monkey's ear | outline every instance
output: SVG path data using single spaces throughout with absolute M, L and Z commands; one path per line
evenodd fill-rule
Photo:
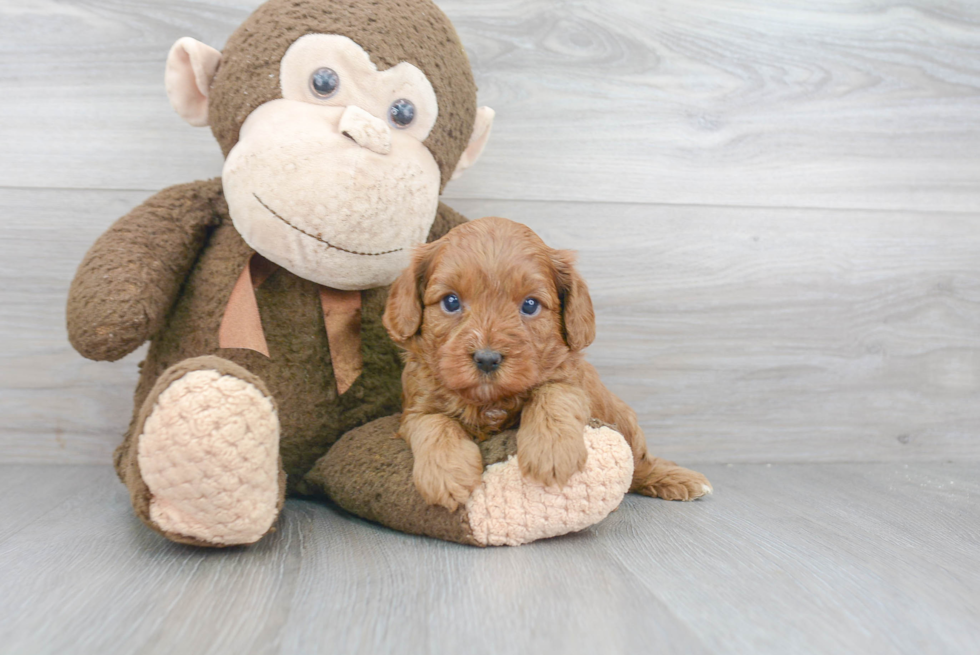
M 172 106 L 183 119 L 193 126 L 199 127 L 208 126 L 208 98 L 211 82 L 221 60 L 220 52 L 190 37 L 180 38 L 172 47 L 167 58 L 165 77 L 166 91 Z
M 489 107 L 484 106 L 477 109 L 473 130 L 467 146 L 462 154 L 450 179 L 454 180 L 459 178 L 463 172 L 475 163 L 482 153 L 489 139 L 490 134 L 495 114 L 494 110 Z
M 563 335 L 568 346 L 573 351 L 581 351 L 593 342 L 596 331 L 594 310 L 587 285 L 574 266 L 575 252 L 567 250 L 557 250 L 552 253 L 552 258 L 562 313 Z
M 428 272 L 438 247 L 434 242 L 417 247 L 413 254 L 411 263 L 392 284 L 382 319 L 383 324 L 395 344 L 404 345 L 416 335 L 421 328 L 423 313 L 423 298 L 428 279 Z

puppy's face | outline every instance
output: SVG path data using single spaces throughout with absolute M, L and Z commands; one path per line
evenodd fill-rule
M 552 371 L 573 352 L 586 347 L 594 338 L 594 315 L 586 286 L 572 266 L 573 254 L 548 248 L 529 228 L 502 218 L 486 218 L 460 225 L 440 240 L 418 249 L 408 270 L 393 284 L 383 322 L 394 340 L 423 359 L 442 386 L 472 404 L 485 404 L 519 394 L 547 380 Z

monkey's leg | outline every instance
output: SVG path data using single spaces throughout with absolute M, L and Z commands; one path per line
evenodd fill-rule
M 217 547 L 254 543 L 271 530 L 282 506 L 286 482 L 279 455 L 279 423 L 274 402 L 260 379 L 240 366 L 217 356 L 190 358 L 171 367 L 161 375 L 139 411 L 126 441 L 117 452 L 117 470 L 129 489 L 134 510 L 145 523 L 174 542 Z
M 441 506 L 427 504 L 414 486 L 412 453 L 405 441 L 396 435 L 399 424 L 398 417 L 385 417 L 348 432 L 320 459 L 304 480 L 301 492 L 326 495 L 349 512 L 397 530 L 473 545 L 516 545 L 584 529 L 599 522 L 618 506 L 630 486 L 633 470 L 633 458 L 629 447 L 620 434 L 608 428 L 585 427 L 585 439 L 588 455 L 584 468 L 571 476 L 566 485 L 546 487 L 523 476 L 516 457 L 516 431 L 512 430 L 496 436 L 481 445 L 485 466 L 482 481 L 465 504 L 452 512 Z

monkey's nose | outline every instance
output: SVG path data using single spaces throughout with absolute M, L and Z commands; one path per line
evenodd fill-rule
M 489 349 L 482 349 L 477 351 L 473 355 L 473 359 L 478 369 L 487 374 L 494 372 L 500 365 L 503 359 L 503 355 L 496 351 Z
M 338 127 L 340 132 L 350 138 L 360 146 L 381 154 L 389 154 L 391 147 L 391 130 L 384 121 L 355 105 L 348 105 L 343 114 Z

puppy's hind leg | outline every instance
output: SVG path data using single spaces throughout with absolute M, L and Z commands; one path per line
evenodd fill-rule
M 706 477 L 700 473 L 677 465 L 673 462 L 652 456 L 647 453 L 640 460 L 635 462 L 634 476 L 630 491 L 667 500 L 693 500 L 711 493 L 713 489 Z
M 635 412 L 620 399 L 607 392 L 606 409 L 611 410 L 614 418 L 613 422 L 629 443 L 633 452 L 634 460 L 634 472 L 630 492 L 670 500 L 693 500 L 711 493 L 713 488 L 705 476 L 695 471 L 679 466 L 674 462 L 652 456 L 648 452 L 645 437 L 638 423 Z

